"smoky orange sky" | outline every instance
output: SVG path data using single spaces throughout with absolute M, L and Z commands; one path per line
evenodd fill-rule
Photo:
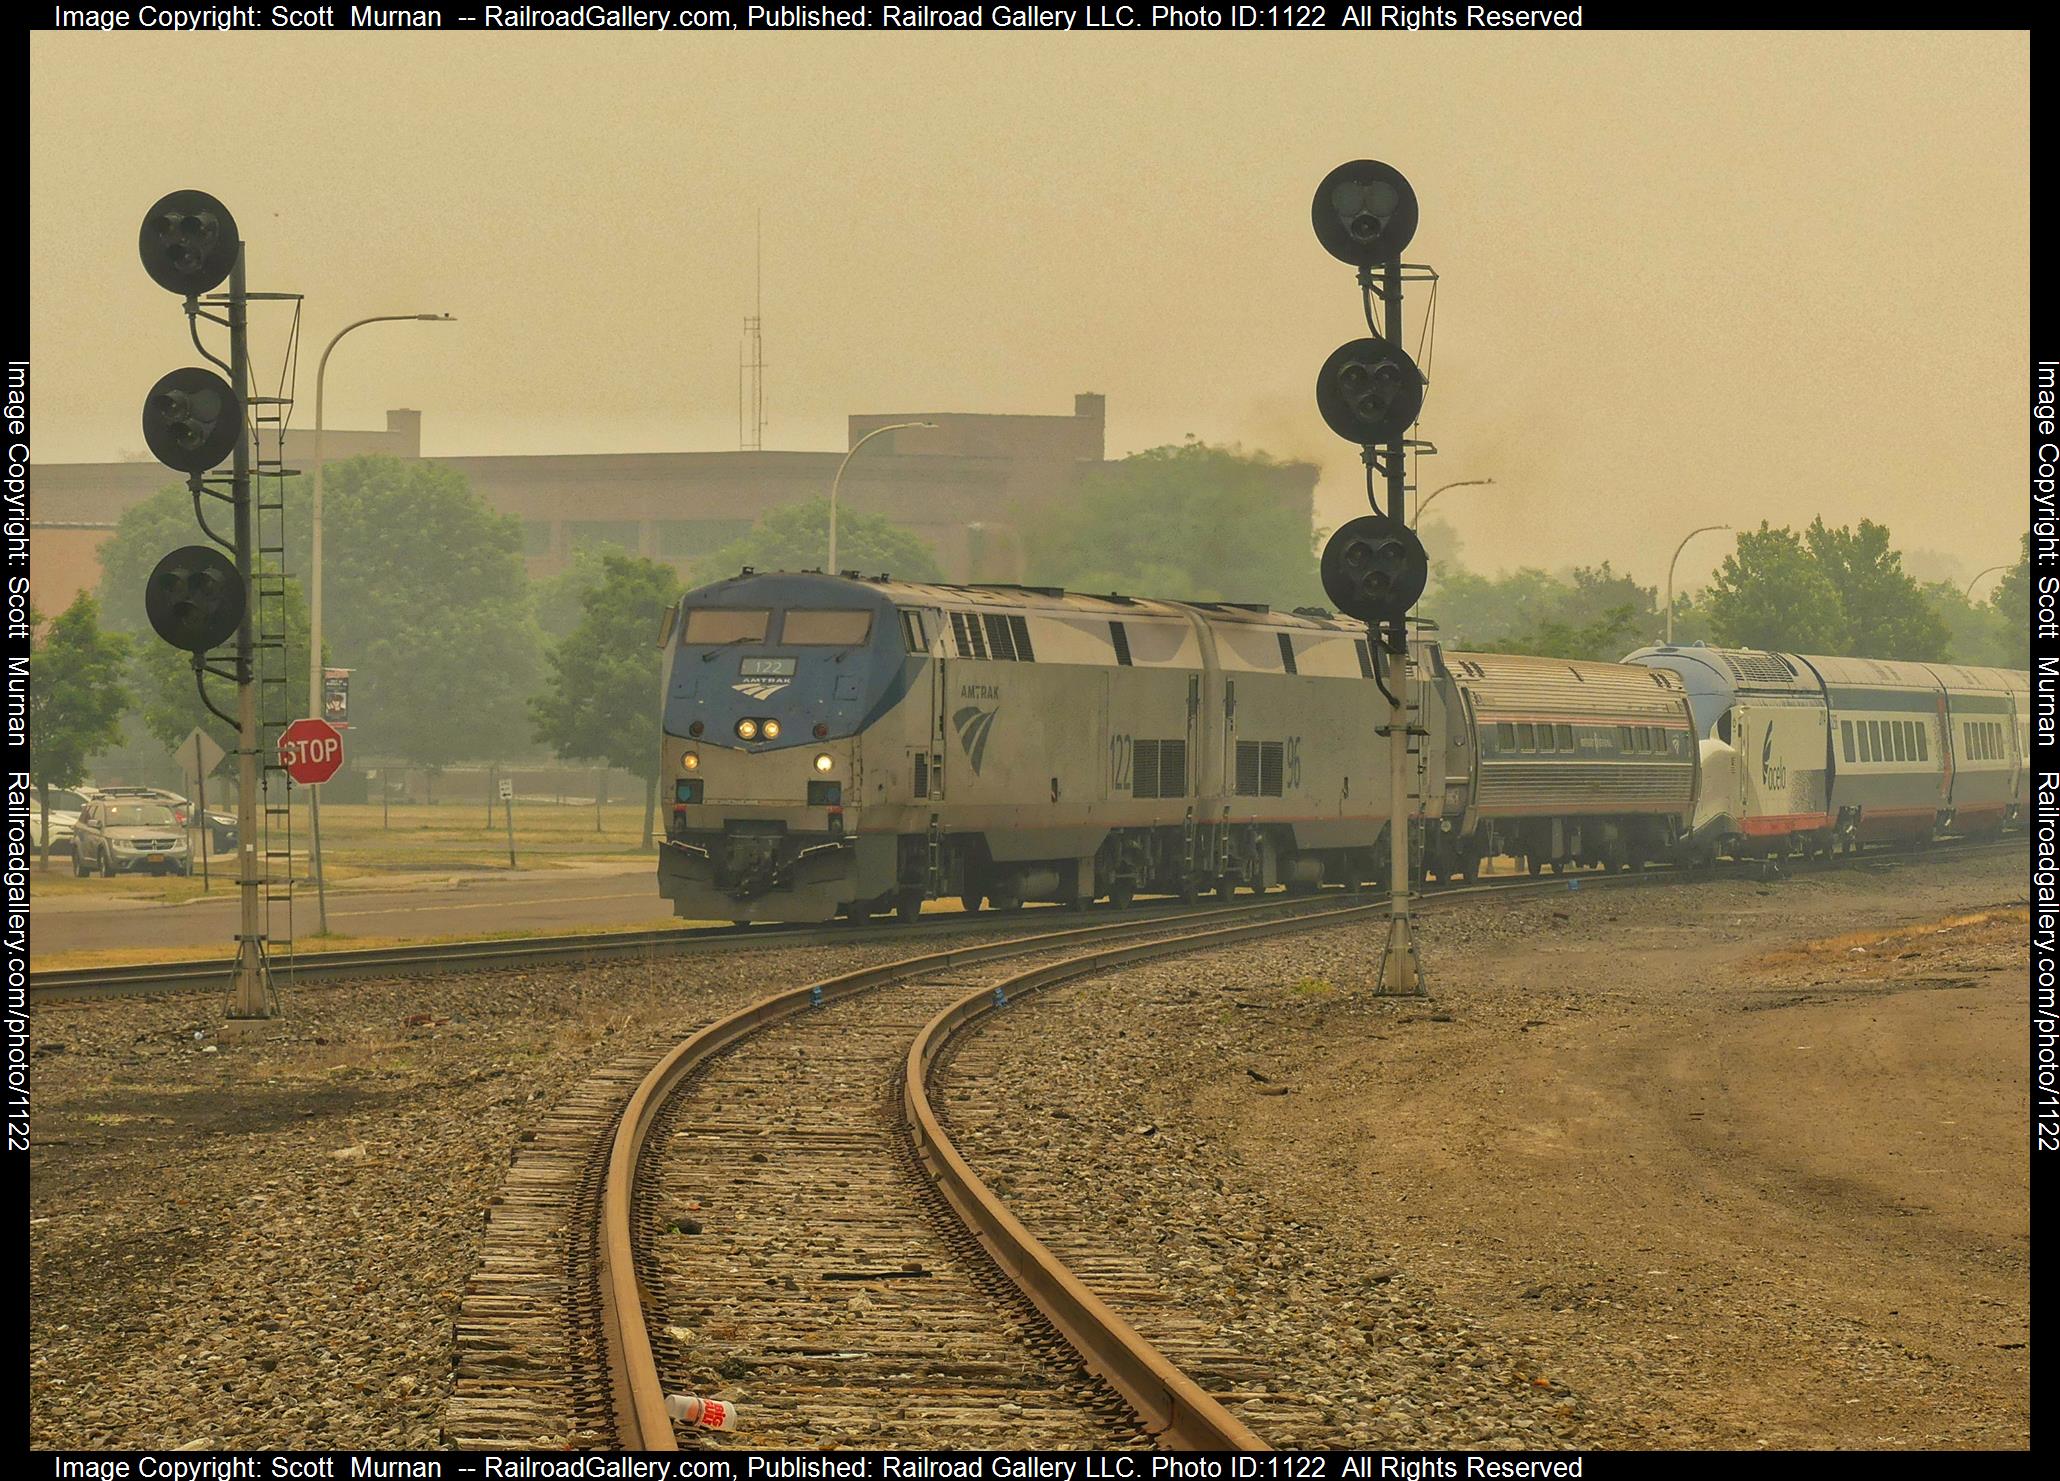
M 1364 508 L 1356 455 L 1317 419 L 1312 379 L 1329 350 L 1362 329 L 1353 275 L 1314 243 L 1307 208 L 1316 181 L 1348 157 L 1382 157 L 1410 176 L 1423 204 L 1411 258 L 1440 271 L 1421 486 L 1493 476 L 1438 503 L 1475 567 L 1610 561 L 1656 584 L 1677 538 L 1694 524 L 1882 520 L 1939 575 L 2014 559 L 2024 522 L 2030 43 L 2024 33 L 871 34 L 84 35 L 31 36 L 33 450 L 40 461 L 107 460 L 138 448 L 141 395 L 162 371 L 193 360 L 175 300 L 144 278 L 134 245 L 142 210 L 169 188 L 202 187 L 231 205 L 249 246 L 253 287 L 306 293 L 297 426 L 312 422 L 315 354 L 337 327 L 371 313 L 447 311 L 456 325 L 376 325 L 348 339 L 330 364 L 329 425 L 378 426 L 385 407 L 420 407 L 430 455 L 735 448 L 740 321 L 753 307 L 753 217 L 763 211 L 769 448 L 842 448 L 846 413 L 942 410 L 1067 413 L 1078 390 L 1107 393 L 1112 455 L 1194 436 L 1322 462 L 1319 521 L 1331 526 Z M 276 309 L 260 320 L 259 365 L 277 376 L 286 320 Z M 1702 579 L 1727 545 L 1709 536 L 1682 558 L 1683 585 Z M 1409 302 L 1412 349 L 1428 298 Z

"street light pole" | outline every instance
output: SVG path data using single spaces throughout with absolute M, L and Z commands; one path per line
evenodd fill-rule
M 1454 481 L 1441 486 L 1420 500 L 1411 523 L 1412 528 L 1417 527 L 1430 504 L 1441 494 L 1449 489 L 1461 487 L 1493 485 L 1495 481 L 1492 477 L 1483 479 Z
M 323 711 L 323 672 L 322 651 L 324 460 L 324 397 L 326 368 L 330 355 L 344 336 L 368 324 L 400 321 L 451 322 L 454 316 L 448 314 L 373 315 L 347 325 L 328 342 L 318 364 L 316 387 L 311 506 L 311 561 L 309 603 L 310 638 L 309 716 L 321 719 Z M 317 891 L 319 933 L 327 935 L 326 886 L 322 868 L 318 787 L 310 787 L 311 850 L 310 869 Z
M 1969 582 L 1963 599 L 1971 603 L 1974 586 L 1986 576 L 1993 573 L 2010 569 L 2010 565 L 2006 563 L 1989 567 L 1976 574 Z
M 1698 534 L 1718 530 L 1729 530 L 1733 528 L 1725 523 L 1696 528 L 1687 534 L 1677 547 L 1670 562 L 1668 571 L 1665 624 L 1665 643 L 1671 647 L 1674 637 L 1674 582 L 1675 566 L 1686 544 Z
M 844 456 L 834 476 L 830 499 L 828 556 L 826 573 L 833 576 L 837 574 L 838 494 L 844 472 L 855 453 L 873 438 L 888 432 L 909 428 L 934 428 L 937 424 L 925 420 L 885 425 L 874 429 L 858 439 Z

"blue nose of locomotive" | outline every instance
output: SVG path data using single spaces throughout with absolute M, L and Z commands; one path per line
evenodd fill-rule
M 905 690 L 912 667 L 894 602 L 865 582 L 814 574 L 745 574 L 687 594 L 665 699 L 664 729 L 676 737 L 756 751 L 854 735 Z

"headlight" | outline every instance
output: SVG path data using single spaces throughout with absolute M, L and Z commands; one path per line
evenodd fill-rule
M 782 730 L 778 721 L 774 719 L 768 719 L 763 722 L 762 731 L 763 737 L 768 740 L 777 739 Z
M 745 718 L 737 722 L 736 733 L 742 740 L 751 741 L 757 738 L 759 731 L 758 723 L 755 719 Z
M 834 759 L 827 753 L 820 753 L 814 759 L 814 766 L 817 771 L 826 773 L 832 770 L 834 765 Z
M 699 764 L 698 754 L 694 752 L 687 752 L 682 756 L 681 763 L 683 770 L 690 772 L 698 770 Z

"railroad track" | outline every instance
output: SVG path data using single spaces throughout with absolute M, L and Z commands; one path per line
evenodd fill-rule
M 1264 902 L 1101 924 L 948 949 L 793 988 L 757 1001 L 675 1044 L 649 1042 L 607 1066 L 558 1108 L 518 1153 L 462 1310 L 447 1437 L 463 1447 L 569 1444 L 674 1449 L 665 1393 L 744 1390 L 750 1444 L 1123 1445 L 1235 1448 L 1261 1444 L 1241 1414 L 1291 1437 L 1311 1418 L 1296 1396 L 1268 1392 L 1263 1358 L 1175 1318 L 1153 1321 L 1205 1385 L 1146 1342 L 1093 1293 L 1095 1281 L 1137 1282 L 1137 1267 L 1116 1259 L 1075 1273 L 1026 1230 L 956 1150 L 928 1089 L 930 1073 L 955 1039 L 1025 992 L 1149 958 L 1385 915 L 1387 904 L 1276 897 Z M 1425 911 L 1492 894 L 1659 884 L 1680 877 L 1664 874 L 1499 879 L 1434 892 Z M 1048 960 L 1010 976 L 994 965 L 1033 954 Z M 1236 1400 L 1234 1416 L 1208 1389 Z
M 912 923 L 854 923 L 681 926 L 317 952 L 293 957 L 280 964 L 281 977 L 293 984 L 668 957 L 702 952 L 901 939 L 919 940 L 955 932 L 1050 928 L 1044 917 L 1084 918 L 1054 906 L 1030 908 L 1021 915 L 936 913 Z M 147 962 L 143 964 L 31 972 L 31 1003 L 223 989 L 234 966 L 231 961 Z M 1899 860 L 2012 846 L 2009 842 L 1947 840 L 1922 851 L 1888 849 L 1830 860 L 1785 862 L 1790 868 L 1813 869 L 1886 859 Z M 1192 914 L 1194 909 L 1169 900 L 1118 909 L 1101 903 L 1091 907 L 1086 919 L 1107 915 L 1146 922 Z M 1583 872 L 1564 877 L 1598 884 L 1621 877 Z M 1482 883 L 1502 887 L 1525 883 L 1523 877 L 1506 876 Z M 1443 885 L 1431 887 L 1423 897 L 1432 900 L 1453 891 Z M 1662 877 L 1674 871 L 1659 865 L 1652 873 Z M 1728 861 L 1726 868 L 1753 867 Z

